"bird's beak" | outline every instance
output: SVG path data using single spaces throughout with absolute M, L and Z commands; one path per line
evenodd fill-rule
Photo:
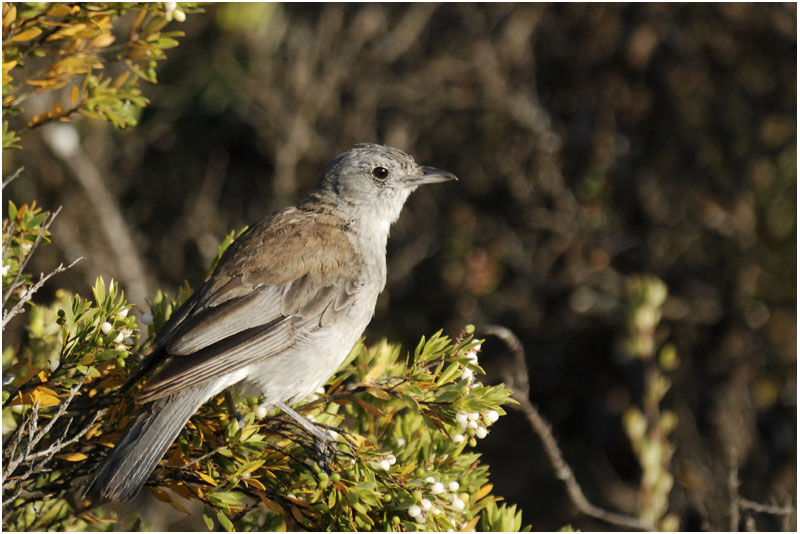
M 412 185 L 417 186 L 427 184 L 438 183 L 450 181 L 456 181 L 459 179 L 452 173 L 442 169 L 426 166 L 417 166 L 417 173 L 408 177 L 407 182 Z

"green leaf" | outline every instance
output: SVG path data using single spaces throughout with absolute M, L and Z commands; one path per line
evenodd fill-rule
M 209 531 L 213 530 L 214 526 L 214 522 L 212 518 L 204 511 L 202 514 L 202 517 L 205 524 Z
M 440 386 L 449 382 L 450 382 L 461 374 L 461 368 L 460 364 L 454 362 L 448 366 L 442 374 L 440 378 L 437 382 L 437 385 Z
M 217 491 L 208 495 L 221 502 L 230 505 L 235 506 L 239 505 L 242 497 L 242 494 L 232 491 Z
M 161 37 L 153 43 L 150 43 L 157 48 L 162 49 L 166 49 L 176 47 L 180 44 L 177 40 L 168 37 L 164 37 L 162 33 Z
M 20 137 L 16 133 L 16 132 L 10 129 L 7 121 L 3 121 L 2 130 L 2 149 L 4 150 L 14 148 L 19 149 L 21 146 L 17 143 L 20 141 Z M 6 92 L 6 88 L 4 85 L 4 95 Z M 4 108 L 4 115 L 6 114 L 6 110 Z
M 101 306 L 105 301 L 106 297 L 106 293 L 105 284 L 101 275 L 96 280 L 95 286 L 93 288 L 93 293 L 96 305 Z
M 234 474 L 234 476 L 238 476 L 254 471 L 266 462 L 263 460 L 256 460 L 258 461 L 246 462 L 239 467 Z
M 216 514 L 217 519 L 222 527 L 229 532 L 233 532 L 235 529 L 233 524 L 227 516 L 221 511 L 217 511 Z

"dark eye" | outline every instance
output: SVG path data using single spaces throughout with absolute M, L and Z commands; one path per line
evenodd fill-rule
M 372 171 L 372 175 L 376 178 L 380 180 L 385 180 L 390 172 L 385 168 L 383 167 L 378 166 L 380 167 L 375 167 Z

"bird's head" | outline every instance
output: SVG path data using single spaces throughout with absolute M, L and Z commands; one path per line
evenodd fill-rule
M 322 187 L 336 195 L 340 203 L 362 211 L 364 215 L 375 217 L 390 224 L 397 219 L 408 196 L 420 185 L 457 180 L 456 175 L 444 170 L 417 164 L 411 156 L 396 148 L 374 144 L 360 144 L 335 158 L 324 168 L 322 179 Z

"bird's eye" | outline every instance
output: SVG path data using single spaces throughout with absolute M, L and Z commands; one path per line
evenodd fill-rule
M 379 167 L 375 167 L 372 171 L 372 174 L 375 178 L 380 180 L 384 180 L 388 177 L 389 173 L 389 172 L 386 168 L 378 166 Z

